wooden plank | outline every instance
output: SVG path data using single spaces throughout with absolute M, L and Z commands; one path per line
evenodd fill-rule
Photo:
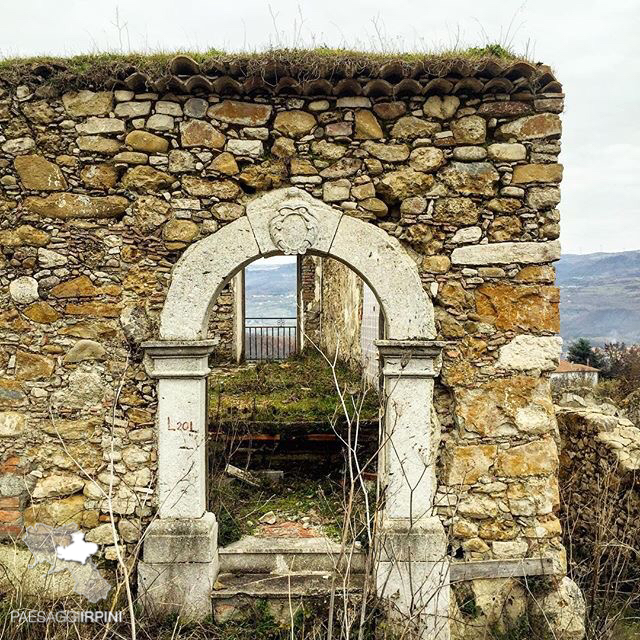
M 450 582 L 460 582 L 474 579 L 516 577 L 546 575 L 551 575 L 555 573 L 553 559 L 549 557 L 536 558 L 493 560 L 462 562 L 452 562 L 450 566 Z

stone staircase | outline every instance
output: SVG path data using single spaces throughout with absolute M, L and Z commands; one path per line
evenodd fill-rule
M 263 538 L 247 536 L 240 540 L 219 550 L 220 570 L 212 596 L 214 617 L 217 623 L 243 617 L 260 603 L 266 603 L 272 616 L 279 621 L 288 622 L 302 604 L 311 601 L 318 605 L 328 601 L 334 583 L 336 594 L 339 598 L 355 596 L 361 592 L 364 581 L 365 555 L 360 551 L 348 548 L 349 557 L 340 561 L 340 545 L 324 537 L 308 538 Z

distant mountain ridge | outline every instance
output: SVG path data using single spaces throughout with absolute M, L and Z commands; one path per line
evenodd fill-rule
M 579 337 L 586 337 L 595 344 L 617 341 L 629 343 L 640 343 L 640 251 L 627 251 L 615 253 L 566 254 L 556 263 L 557 283 L 561 292 L 561 334 L 565 341 L 565 345 Z
M 640 343 L 640 250 L 615 253 L 566 254 L 556 263 L 557 283 L 561 291 L 561 334 L 565 341 L 565 349 L 575 338 L 586 337 L 595 344 L 622 340 L 627 343 Z M 262 268 L 250 268 L 246 270 L 246 316 L 251 317 L 296 317 L 296 263 L 288 263 Z
M 275 318 L 295 318 L 297 301 L 296 291 L 297 287 L 297 264 L 293 262 L 258 268 L 249 267 L 245 271 L 245 315 L 249 318 L 262 318 L 266 317 Z

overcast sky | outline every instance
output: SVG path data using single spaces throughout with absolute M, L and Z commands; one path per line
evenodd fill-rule
M 422 50 L 472 45 L 501 40 L 521 52 L 528 50 L 534 59 L 552 65 L 566 92 L 562 161 L 565 167 L 561 202 L 563 251 L 567 253 L 640 249 L 640 0 L 531 0 L 525 2 L 498 0 L 293 0 L 238 0 L 232 1 L 209 0 L 0 0 L 0 56 L 47 54 L 67 55 L 108 50 L 136 51 L 220 48 L 225 50 L 260 49 L 270 45 L 298 45 L 382 49 Z

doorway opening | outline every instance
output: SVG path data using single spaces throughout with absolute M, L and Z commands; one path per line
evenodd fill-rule
M 376 340 L 382 338 L 383 323 L 379 303 L 365 282 L 346 265 L 328 257 L 308 256 L 276 256 L 252 262 L 243 269 L 241 284 L 242 314 L 244 361 L 233 366 L 214 367 L 209 379 L 210 510 L 218 515 L 220 545 L 225 546 L 249 538 L 275 538 L 341 540 L 346 497 L 351 490 L 358 494 L 352 516 L 361 520 L 350 535 L 350 543 L 367 543 L 364 490 L 369 509 L 375 511 L 380 398 Z M 347 464 L 356 455 L 356 463 L 357 487 L 349 487 Z
M 433 308 L 414 264 L 396 239 L 375 226 L 339 212 L 300 189 L 289 187 L 261 195 L 249 203 L 246 215 L 196 243 L 176 265 L 161 316 L 160 341 L 144 343 L 154 377 L 158 378 L 158 425 L 177 419 L 193 427 L 188 432 L 169 430 L 159 432 L 158 487 L 160 523 L 151 525 L 158 537 L 166 534 L 166 518 L 183 518 L 185 552 L 170 564 L 174 575 L 188 576 L 189 584 L 201 585 L 200 594 L 221 604 L 223 612 L 238 591 L 230 587 L 213 594 L 214 581 L 254 569 L 261 562 L 262 573 L 278 572 L 287 582 L 302 565 L 308 569 L 324 561 L 329 578 L 342 568 L 332 552 L 279 546 L 269 539 L 252 551 L 217 546 L 219 530 L 214 514 L 223 515 L 206 496 L 211 477 L 207 472 L 206 442 L 234 452 L 240 448 L 218 437 L 224 430 L 211 431 L 207 415 L 216 381 L 206 360 L 219 342 L 206 336 L 217 298 L 236 274 L 256 259 L 286 253 L 334 258 L 369 283 L 384 310 L 386 337 L 376 345 L 383 363 L 384 393 L 379 403 L 384 421 L 373 460 L 378 464 L 380 494 L 384 499 L 373 504 L 377 525 L 374 539 L 369 517 L 365 525 L 369 540 L 375 540 L 380 555 L 366 554 L 366 564 L 374 581 L 376 597 L 388 599 L 387 586 L 392 582 L 394 605 L 403 614 L 419 613 L 447 626 L 449 582 L 444 529 L 436 516 L 431 516 L 436 485 L 434 460 L 439 444 L 431 425 L 433 379 L 438 373 L 438 357 L 443 345 L 435 340 Z M 437 570 L 437 579 L 421 582 L 416 592 L 411 586 L 412 563 L 397 559 L 396 548 L 403 558 L 411 556 L 415 536 L 430 555 L 419 562 L 422 571 Z M 347 437 L 350 462 L 344 466 L 350 487 L 357 487 L 367 505 L 366 466 L 356 465 L 357 451 Z M 341 407 L 362 406 L 350 399 L 348 384 L 339 385 Z M 347 433 L 360 434 L 361 421 L 346 410 Z M 349 540 L 341 540 L 339 558 L 344 558 L 345 543 L 357 546 L 353 528 L 348 529 Z M 294 393 L 312 379 L 312 375 L 290 387 Z M 301 591 L 309 594 L 308 575 L 302 575 Z M 224 467 L 224 481 L 228 484 L 236 480 Z M 193 545 L 196 539 L 206 544 L 202 554 Z M 336 582 L 332 577 L 327 593 L 336 594 Z M 220 415 L 246 414 L 237 407 Z M 276 514 L 261 515 L 265 526 Z M 245 478 L 251 468 L 236 467 Z M 269 361 L 255 364 L 254 368 L 275 364 Z M 346 567 L 357 574 L 357 562 Z M 247 411 L 255 414 L 256 401 Z M 247 440 L 241 432 L 240 447 Z M 286 369 L 288 361 L 276 363 Z M 331 378 L 340 380 L 332 368 Z M 242 585 L 240 594 L 251 590 Z M 220 394 L 216 405 L 223 407 Z M 259 580 L 256 589 L 266 586 Z M 146 565 L 150 573 L 156 565 Z M 182 602 L 189 596 L 178 594 Z M 281 496 L 282 488 L 272 492 Z

